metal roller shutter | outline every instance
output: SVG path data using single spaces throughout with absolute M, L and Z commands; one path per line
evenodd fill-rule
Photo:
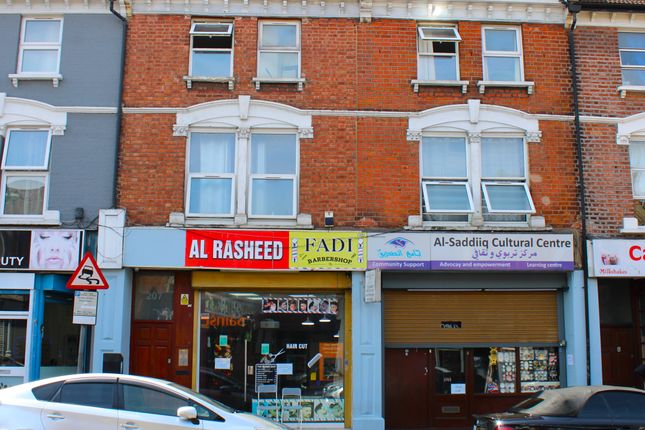
M 556 291 L 496 292 L 416 292 L 391 290 L 384 292 L 384 310 L 385 344 L 391 346 L 417 344 L 466 344 L 537 343 L 558 342 L 558 303 Z M 461 322 L 461 328 L 442 328 L 442 322 Z

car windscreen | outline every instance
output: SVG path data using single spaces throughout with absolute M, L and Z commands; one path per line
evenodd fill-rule
M 560 416 L 575 416 L 581 404 L 582 400 L 579 395 L 566 389 L 560 390 L 548 390 L 537 393 L 533 396 L 526 399 L 509 409 L 509 412 L 518 413 L 523 413 L 531 415 Z
M 206 406 L 214 406 L 218 408 L 227 412 L 232 413 L 236 410 L 228 406 L 202 394 L 194 391 L 178 384 L 173 383 L 169 383 L 169 385 L 191 396 L 196 398 L 202 402 Z

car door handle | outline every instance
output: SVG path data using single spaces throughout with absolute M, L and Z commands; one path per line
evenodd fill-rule
M 139 428 L 139 426 L 133 423 L 126 423 L 121 425 L 122 428 L 130 430 L 137 429 Z
M 62 415 L 58 413 L 50 413 L 46 416 L 52 420 L 62 420 L 66 418 Z

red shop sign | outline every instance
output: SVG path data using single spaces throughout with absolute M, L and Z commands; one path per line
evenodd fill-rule
M 289 231 L 219 230 L 186 230 L 185 266 L 189 267 L 231 268 L 242 269 L 289 269 Z

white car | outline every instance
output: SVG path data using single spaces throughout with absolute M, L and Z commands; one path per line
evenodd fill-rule
M 140 376 L 113 374 L 78 374 L 45 379 L 0 390 L 0 430 L 138 430 L 192 429 L 215 430 L 284 430 L 286 426 L 248 413 L 238 412 L 205 396 L 172 382 Z

